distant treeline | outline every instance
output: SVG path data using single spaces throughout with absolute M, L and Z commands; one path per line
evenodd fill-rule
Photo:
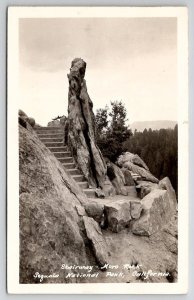
M 178 184 L 178 129 L 177 124 L 174 129 L 162 129 L 158 130 L 146 129 L 142 132 L 135 131 L 133 135 L 125 142 L 124 148 L 128 151 L 139 155 L 145 162 L 148 166 L 152 174 L 156 176 L 159 180 L 167 176 L 169 177 L 174 188 L 177 194 Z

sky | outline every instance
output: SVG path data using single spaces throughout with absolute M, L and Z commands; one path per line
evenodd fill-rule
M 67 115 L 68 97 L 68 81 L 67 77 L 72 60 L 76 57 L 80 57 L 86 61 L 87 65 L 85 77 L 89 94 L 94 106 L 94 110 L 105 107 L 106 103 L 110 108 L 110 101 L 122 100 L 127 110 L 128 123 L 130 124 L 136 121 L 167 120 L 177 120 L 177 26 L 175 18 L 60 18 L 43 18 L 39 19 L 33 18 L 20 19 L 19 28 L 19 34 L 20 98 L 19 107 L 30 116 L 35 118 L 36 122 L 44 126 L 51 120 L 59 115 Z

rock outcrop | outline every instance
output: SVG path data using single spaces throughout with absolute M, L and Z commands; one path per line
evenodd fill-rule
M 19 124 L 25 128 L 31 129 L 30 128 L 35 126 L 35 119 L 27 116 L 27 114 L 21 110 L 19 110 L 18 114 L 18 118 Z
M 158 186 L 159 186 L 160 189 L 167 190 L 168 193 L 172 201 L 171 202 L 171 209 L 177 208 L 177 201 L 176 194 L 168 177 L 163 178 L 161 181 L 160 181 Z
M 122 165 L 127 162 L 130 162 L 138 166 L 143 168 L 148 171 L 149 171 L 149 168 L 148 167 L 142 159 L 136 154 L 135 154 L 128 152 L 123 153 L 125 154 L 120 155 L 117 161 L 118 165 Z
M 113 196 L 117 195 L 116 194 L 116 191 L 110 180 L 106 177 L 106 181 L 105 179 L 103 186 L 103 191 L 106 197 Z
M 121 170 L 123 173 L 125 180 L 126 187 L 127 186 L 135 186 L 135 183 L 133 179 L 130 171 L 126 168 L 122 168 Z
M 135 200 L 136 201 L 131 201 L 131 204 L 130 211 L 132 219 L 139 219 L 141 215 L 141 213 L 143 209 L 141 201 Z
M 154 183 L 158 183 L 159 181 L 156 177 L 152 175 L 147 166 L 139 156 L 128 152 L 127 152 L 118 157 L 117 163 L 121 168 L 125 168 L 132 172 L 137 174 L 140 176 L 141 180 L 149 181 Z
M 62 124 L 60 124 L 60 120 L 53 120 L 47 123 L 49 124 L 46 126 L 51 127 L 58 127 Z
M 104 205 L 100 203 L 92 201 L 90 201 L 85 205 L 85 209 L 86 211 L 88 216 L 92 218 L 97 222 L 100 224 L 103 222 L 104 210 Z
M 146 181 L 140 181 L 142 180 L 136 182 L 139 183 L 136 186 L 137 194 L 140 199 L 142 199 L 153 190 L 159 188 L 158 184 L 152 182 Z
M 114 232 L 118 232 L 125 228 L 127 226 L 129 226 L 131 219 L 131 212 L 130 201 L 122 200 L 121 200 L 120 201 L 108 203 L 109 204 L 105 204 L 105 215 L 107 219 L 108 225 L 109 228 Z
M 126 196 L 128 193 L 126 188 L 125 187 L 125 178 L 123 174 L 123 173 L 120 168 L 113 163 L 109 161 L 108 163 L 107 161 L 107 175 L 109 178 L 109 179 L 114 187 L 117 195 L 122 195 Z
M 73 279 L 68 279 L 64 276 L 68 273 L 60 268 L 63 262 L 69 264 L 89 264 L 89 261 L 83 236 L 82 227 L 82 219 L 79 214 L 76 207 L 82 208 L 84 213 L 84 204 L 87 203 L 87 199 L 77 184 L 64 170 L 62 166 L 50 151 L 44 145 L 39 139 L 36 134 L 20 126 L 19 130 L 20 136 L 19 144 L 20 174 L 20 283 L 35 283 L 33 275 L 37 272 L 44 274 L 50 274 L 55 272 L 59 274 L 59 278 L 52 279 L 48 279 L 48 282 L 73 282 Z
M 142 205 L 143 213 L 139 219 L 135 221 L 133 225 L 132 232 L 135 234 L 149 236 L 158 231 L 165 225 L 170 222 L 171 218 L 176 214 L 176 210 L 174 206 L 173 199 L 167 190 L 156 189 L 154 190 L 153 190 L 146 196 L 141 200 Z
M 86 231 L 87 236 L 90 241 L 92 245 L 92 249 L 93 249 L 96 260 L 99 266 L 102 267 L 106 264 L 108 263 L 108 254 L 106 242 L 103 236 L 102 232 L 98 223 L 92 218 L 85 216 L 84 215 L 83 219 Z
M 142 205 L 141 201 L 137 199 L 135 200 L 130 200 L 126 198 L 125 199 L 121 199 L 116 201 L 112 201 L 108 203 L 104 202 L 104 209 L 105 223 L 108 228 L 112 231 L 117 233 L 123 230 L 127 227 L 128 228 L 130 228 L 131 222 L 132 221 L 139 219 L 143 208 Z
M 178 222 L 177 217 L 175 214 L 168 223 L 169 224 L 164 225 L 162 232 L 164 243 L 167 249 L 171 252 L 175 254 L 178 254 Z
M 53 121 L 48 122 L 47 126 L 50 127 L 65 127 L 65 124 L 67 120 L 67 117 L 65 116 L 58 116 L 57 118 L 53 119 L 51 120 Z
M 100 151 L 95 142 L 95 117 L 93 111 L 93 104 L 88 94 L 85 79 L 84 79 L 86 67 L 86 64 L 81 58 L 77 58 L 72 61 L 70 72 L 68 75 L 69 84 L 68 105 L 68 144 L 75 159 L 80 169 L 91 186 L 95 187 L 99 187 L 103 188 L 104 183 L 106 175 L 106 165 L 104 161 L 103 157 Z

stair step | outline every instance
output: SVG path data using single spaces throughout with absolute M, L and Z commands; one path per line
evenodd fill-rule
M 63 143 L 63 139 L 61 138 L 40 138 L 40 140 L 44 143 L 52 143 L 50 142 L 55 143 Z
M 73 157 L 65 157 L 61 158 L 58 158 L 59 161 L 63 164 L 69 163 L 73 163 L 74 162 Z
M 143 176 L 142 178 L 139 174 L 138 176 L 133 176 L 131 177 L 135 180 L 143 180 Z
M 80 182 L 84 182 L 85 180 L 85 179 L 84 175 L 80 174 L 78 175 L 72 175 L 72 177 L 75 181 Z
M 71 154 L 68 150 L 67 146 L 64 145 L 64 129 L 60 127 L 36 127 L 35 130 L 37 134 L 40 139 L 49 149 L 62 164 L 68 173 L 75 180 L 86 195 L 89 198 L 96 198 L 95 189 L 89 189 L 89 185 L 84 176 L 80 171 L 81 170 L 77 169 L 75 163 Z
M 60 147 L 64 147 L 64 143 L 62 142 L 45 142 L 45 145 L 50 149 L 51 148 Z
M 75 163 L 63 163 L 63 166 L 66 170 L 75 168 Z
M 75 168 L 73 169 L 69 169 L 67 170 L 68 174 L 73 175 L 71 176 L 76 175 L 81 175 L 81 173 L 79 169 Z
M 71 153 L 66 150 L 68 150 L 66 146 L 62 146 L 60 147 L 48 147 L 51 152 L 57 152 L 55 153 L 62 152 L 66 152 Z
M 96 196 L 95 189 L 83 189 L 83 191 L 86 195 L 88 198 L 96 198 Z
M 64 134 L 64 131 L 60 129 L 61 130 L 40 130 L 36 129 L 35 131 L 38 135 L 41 134 Z
M 89 186 L 87 181 L 83 181 L 85 182 L 78 182 L 78 185 L 83 189 L 87 189 Z
M 70 157 L 71 153 L 67 151 L 63 152 L 54 152 L 52 153 L 56 156 L 54 157 L 61 158 L 70 158 L 71 156 Z
M 47 130 L 45 131 L 54 130 L 56 131 L 57 130 L 63 130 L 63 127 L 56 127 L 52 126 L 54 127 L 48 126 L 46 127 L 35 127 L 33 128 L 37 131 L 40 131 Z
M 63 139 L 64 135 L 60 133 L 54 134 L 49 134 L 51 133 L 47 134 L 38 134 L 38 136 L 40 139 L 45 138 L 59 138 Z

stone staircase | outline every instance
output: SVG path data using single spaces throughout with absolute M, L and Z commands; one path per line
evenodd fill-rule
M 84 176 L 81 172 L 76 166 L 75 162 L 68 149 L 67 146 L 64 145 L 63 141 L 64 135 L 63 128 L 59 127 L 37 127 L 35 128 L 34 128 L 37 134 L 40 139 L 49 149 L 61 163 L 69 175 L 71 175 L 73 179 L 77 182 L 80 187 L 87 196 L 89 198 L 95 198 L 95 189 L 91 188 L 89 188 L 89 185 Z
M 140 175 L 136 173 L 130 172 L 132 177 L 135 182 L 140 181 L 146 180 L 146 178 L 141 176 L 142 175 Z

